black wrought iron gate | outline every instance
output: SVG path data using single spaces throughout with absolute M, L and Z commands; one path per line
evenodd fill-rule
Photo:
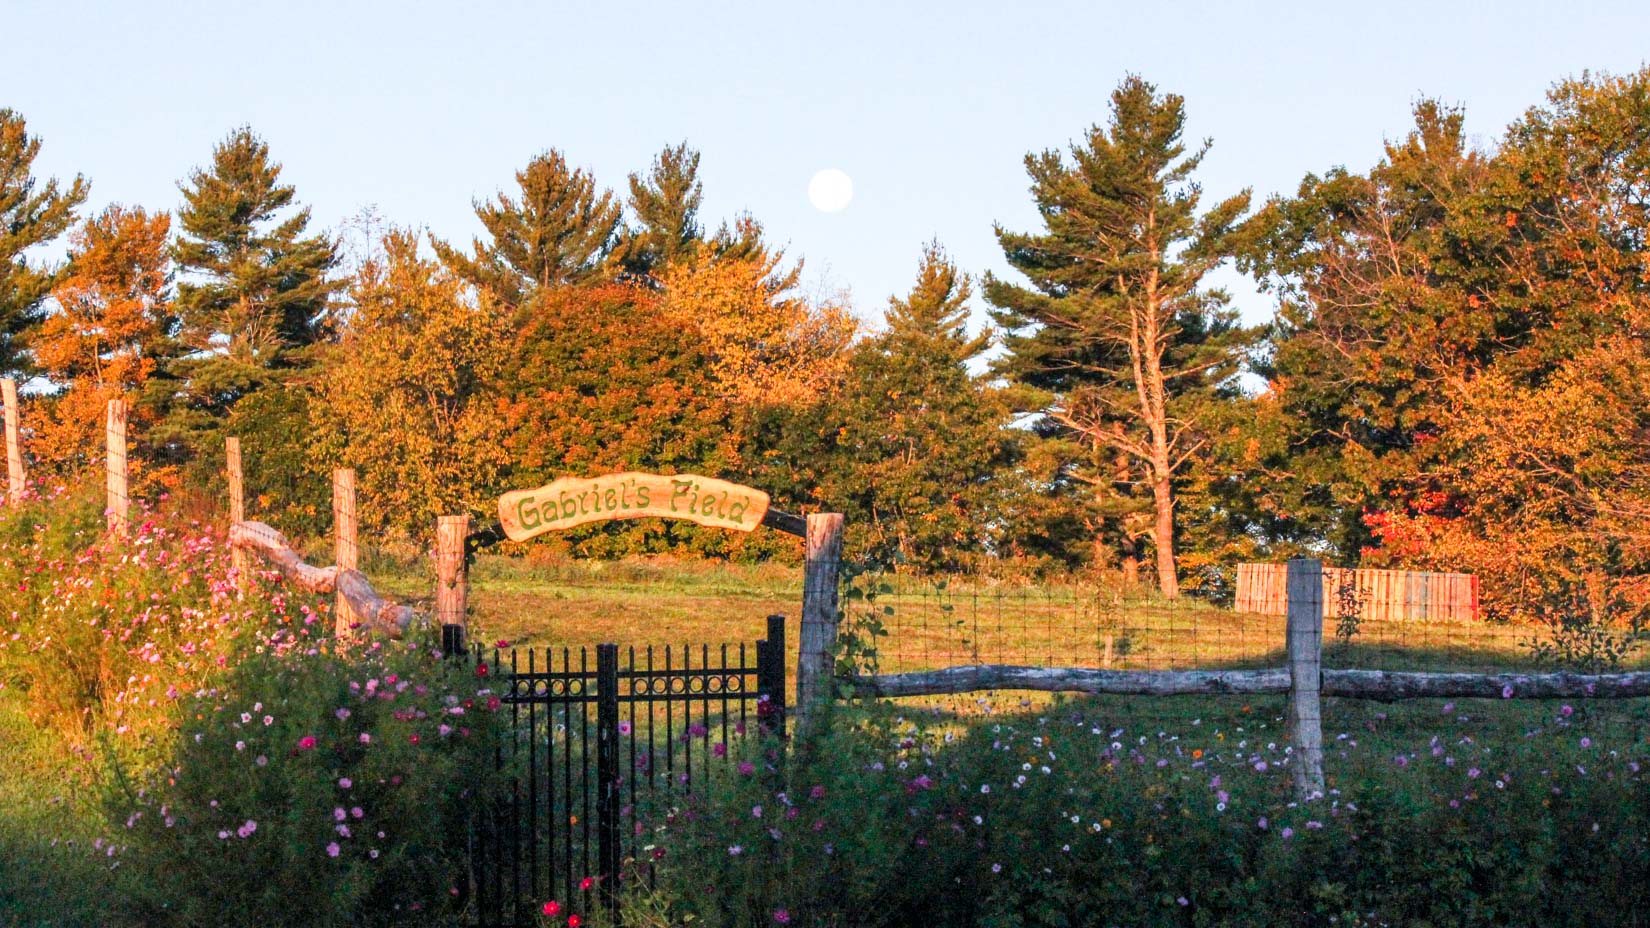
M 623 648 L 611 643 L 589 648 L 471 652 L 470 659 L 488 662 L 496 681 L 492 688 L 511 715 L 514 735 L 495 761 L 513 777 L 509 794 L 491 808 L 478 810 L 470 837 L 469 891 L 478 928 L 532 926 L 545 901 L 556 900 L 568 911 L 613 904 L 619 882 L 645 871 L 647 865 L 645 813 L 702 780 L 710 764 L 738 750 L 738 739 L 765 731 L 784 732 L 785 656 L 783 616 L 770 616 L 765 639 L 756 642 L 753 656 L 746 645 Z

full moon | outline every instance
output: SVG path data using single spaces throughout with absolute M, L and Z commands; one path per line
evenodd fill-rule
M 817 172 L 811 179 L 808 186 L 808 197 L 812 205 L 818 210 L 828 213 L 840 211 L 849 204 L 853 196 L 853 184 L 851 178 L 840 169 L 829 168 Z

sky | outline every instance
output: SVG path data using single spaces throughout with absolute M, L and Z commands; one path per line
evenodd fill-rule
M 1189 137 L 1214 141 L 1200 176 L 1208 203 L 1247 187 L 1259 198 L 1294 191 L 1304 174 L 1342 165 L 1362 171 L 1409 128 L 1411 104 L 1423 95 L 1464 106 L 1474 144 L 1487 148 L 1556 81 L 1587 71 L 1630 72 L 1645 65 L 1650 3 L 1631 2 L 1144 3 L 981 2 L 677 3 L 327 2 L 159 3 L 0 0 L 7 50 L 0 104 L 20 111 L 43 144 L 36 174 L 90 179 L 94 210 L 113 202 L 176 210 L 179 183 L 233 127 L 249 125 L 265 137 L 318 227 L 336 232 L 369 207 L 384 221 L 466 243 L 481 230 L 471 203 L 513 186 L 513 171 L 553 146 L 616 192 L 664 146 L 684 140 L 702 152 L 703 219 L 710 228 L 747 210 L 805 266 L 804 288 L 816 294 L 846 289 L 863 318 L 878 320 L 889 296 L 909 288 L 924 242 L 938 240 L 965 271 L 1009 276 L 992 225 L 1022 232 L 1038 227 L 1022 160 L 1028 152 L 1062 147 L 1108 117 L 1109 92 L 1131 72 L 1186 98 Z M 822 168 L 838 168 L 853 178 L 854 198 L 845 210 L 823 214 L 808 203 L 807 182 Z M 1221 278 L 1250 322 L 1268 317 L 1270 302 L 1231 271 Z

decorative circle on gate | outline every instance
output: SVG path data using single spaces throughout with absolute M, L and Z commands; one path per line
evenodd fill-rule
M 669 692 L 672 694 L 683 694 L 687 692 L 687 682 L 685 678 L 679 677 L 674 677 L 669 679 Z
M 720 693 L 724 690 L 726 677 L 714 676 L 706 679 L 706 688 L 709 693 Z

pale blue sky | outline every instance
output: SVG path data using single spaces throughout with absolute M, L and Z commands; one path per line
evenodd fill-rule
M 1303 174 L 1339 164 L 1365 168 L 1408 126 L 1411 101 L 1424 94 L 1467 105 L 1469 131 L 1487 146 L 1554 81 L 1586 70 L 1636 70 L 1650 50 L 1650 3 L 1281 3 L 841 2 L 828 4 L 395 2 L 109 3 L 4 0 L 0 20 L 8 36 L 0 103 L 22 111 L 45 144 L 38 169 L 61 176 L 82 172 L 92 180 L 94 207 L 113 201 L 176 209 L 178 182 L 230 128 L 246 122 L 265 135 L 320 227 L 332 229 L 370 204 L 387 220 L 467 242 L 478 229 L 470 201 L 512 184 L 512 173 L 537 151 L 556 146 L 616 191 L 665 144 L 685 139 L 702 151 L 707 225 L 748 209 L 807 266 L 808 287 L 850 287 L 860 313 L 876 319 L 889 294 L 907 287 L 923 242 L 936 236 L 968 272 L 1005 269 L 991 223 L 1024 230 L 1036 224 L 1020 159 L 1029 150 L 1060 146 L 1106 116 L 1109 91 L 1131 71 L 1187 98 L 1191 135 L 1215 140 L 1202 177 L 1211 198 L 1251 185 L 1259 196 L 1293 190 Z M 816 213 L 804 195 L 811 174 L 832 165 L 851 174 L 855 201 L 839 214 Z M 1264 298 L 1242 296 L 1246 317 L 1265 318 Z

